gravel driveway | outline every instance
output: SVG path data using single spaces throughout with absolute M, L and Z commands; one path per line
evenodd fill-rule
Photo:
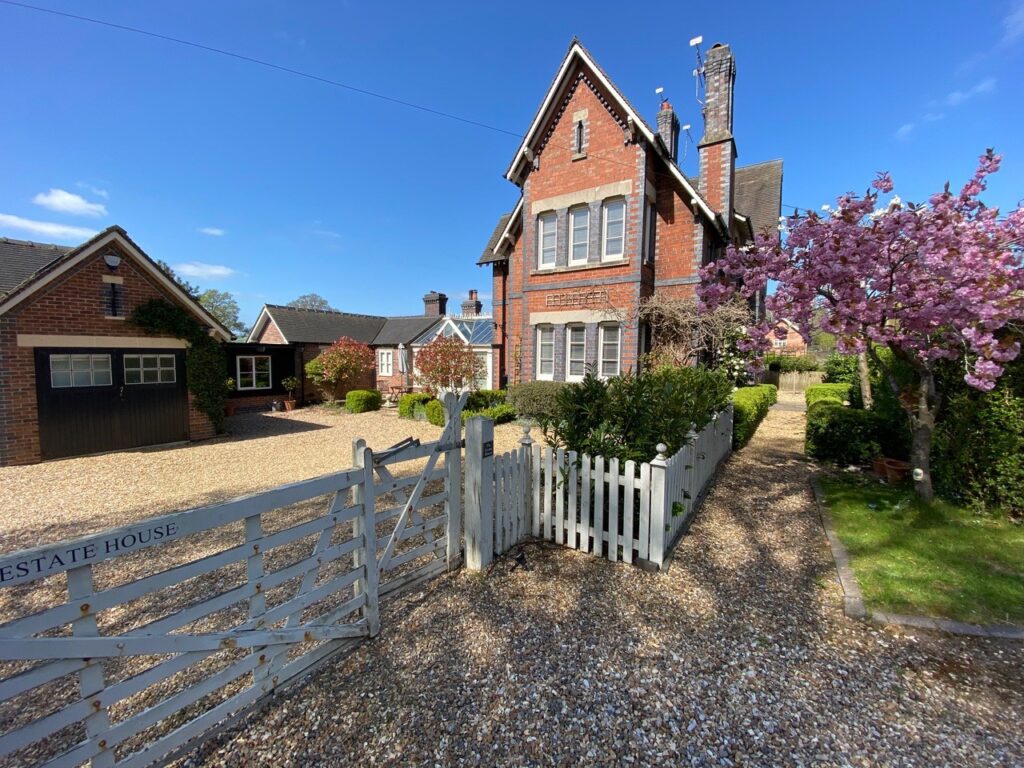
M 171 447 L 128 451 L 68 459 L 21 467 L 0 467 L 0 554 L 81 535 L 153 516 L 212 503 L 351 467 L 351 440 L 362 437 L 377 451 L 410 436 L 426 441 L 438 439 L 441 429 L 424 422 L 398 419 L 395 412 L 383 411 L 354 415 L 315 406 L 290 413 L 252 413 L 233 417 L 227 420 L 228 435 L 211 440 Z M 522 434 L 521 428 L 509 423 L 495 428 L 496 452 L 512 451 Z
M 529 572 L 501 559 L 486 577 L 461 572 L 434 581 L 423 591 L 396 601 L 385 611 L 382 634 L 255 715 L 248 725 L 209 743 L 185 760 L 188 765 L 267 766 L 406 765 L 1022 765 L 1024 759 L 1024 647 L 1013 643 L 876 628 L 844 618 L 834 570 L 808 486 L 809 466 L 801 454 L 804 416 L 796 410 L 774 409 L 747 448 L 732 458 L 666 573 L 653 575 L 550 545 L 526 544 Z

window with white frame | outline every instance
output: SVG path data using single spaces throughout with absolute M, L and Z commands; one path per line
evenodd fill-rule
M 539 215 L 537 227 L 538 257 L 538 269 L 553 269 L 556 263 L 557 227 L 556 213 L 550 212 Z
M 249 390 L 270 389 L 272 380 L 271 373 L 271 356 L 238 356 L 237 361 L 237 390 Z
M 620 371 L 621 349 L 621 328 L 617 325 L 601 325 L 600 330 L 600 339 L 599 343 L 600 353 L 600 372 L 602 377 L 613 377 L 619 375 Z
M 171 355 L 145 354 L 147 355 L 124 355 L 124 381 L 126 385 L 165 383 L 176 383 L 176 372 L 175 357 Z
M 571 210 L 569 214 L 571 237 L 569 256 L 569 263 L 574 264 L 587 263 L 589 255 L 589 207 L 580 207 Z
M 774 338 L 773 341 L 773 347 L 778 348 L 783 348 L 787 346 L 787 339 L 782 339 Z
M 51 384 L 51 388 L 68 388 L 106 386 L 112 385 L 111 358 L 109 354 L 53 354 L 49 356 Z
M 605 201 L 603 208 L 603 237 L 602 260 L 614 260 L 622 258 L 624 254 L 625 215 L 625 201 L 620 199 Z
M 538 379 L 543 379 L 552 380 L 554 373 L 554 329 L 550 326 L 539 326 L 537 329 L 537 363 L 536 370 Z
M 378 351 L 378 370 L 377 372 L 379 376 L 393 376 L 393 350 L 387 349 L 382 349 Z
M 491 382 L 491 353 L 488 351 L 475 351 L 475 355 L 479 363 L 478 377 L 475 381 L 475 385 L 477 389 L 489 389 Z
M 585 355 L 585 326 L 567 326 L 566 331 L 566 381 L 579 381 L 584 378 L 586 366 Z

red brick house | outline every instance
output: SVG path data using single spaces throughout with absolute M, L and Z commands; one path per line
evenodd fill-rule
M 699 177 L 689 179 L 678 166 L 679 121 L 669 101 L 663 101 L 653 130 L 578 41 L 574 40 L 504 176 L 522 190 L 514 209 L 500 218 L 477 264 L 492 266 L 496 349 L 499 359 L 496 384 L 538 379 L 577 380 L 589 367 L 608 377 L 633 367 L 650 345 L 649 331 L 636 321 L 638 302 L 656 292 L 691 296 L 700 270 L 730 243 L 745 243 L 764 227 L 776 228 L 781 206 L 782 162 L 777 160 L 738 168 L 733 126 L 734 59 L 728 46 L 716 45 L 709 51 L 702 71 L 706 82 L 704 134 L 698 145 Z
M 140 249 L 121 228 L 114 225 L 76 248 L 0 238 L 0 465 L 28 464 L 47 459 L 209 437 L 215 432 L 208 419 L 193 406 L 186 386 L 185 341 L 173 337 L 148 335 L 128 320 L 135 307 L 152 299 L 162 298 L 191 312 L 216 337 L 226 342 L 232 335 Z
M 803 355 L 807 353 L 808 346 L 801 334 L 797 325 L 788 320 L 784 319 L 775 324 L 775 331 L 780 332 L 785 332 L 785 338 L 779 338 L 775 332 L 770 336 L 772 344 L 772 352 L 776 354 L 789 355 Z

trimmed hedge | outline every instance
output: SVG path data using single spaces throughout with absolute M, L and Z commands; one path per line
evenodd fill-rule
M 883 454 L 882 441 L 890 427 L 883 416 L 874 412 L 847 407 L 836 401 L 826 399 L 817 401 L 808 409 L 805 442 L 805 450 L 808 455 L 821 460 L 834 462 L 840 465 L 862 465 Z
M 506 400 L 514 409 L 519 416 L 540 421 L 554 418 L 557 407 L 557 393 L 567 385 L 563 382 L 545 381 L 533 381 L 523 383 L 510 387 L 507 393 Z
M 818 401 L 827 400 L 836 402 L 841 405 L 845 402 L 849 400 L 851 385 L 847 383 L 832 383 L 828 384 L 818 384 L 809 386 L 805 392 L 805 400 L 808 408 Z
M 425 413 L 428 422 L 436 426 L 443 427 L 445 422 L 445 417 L 444 408 L 441 402 L 436 399 L 430 399 L 425 405 Z
M 825 375 L 822 380 L 826 383 L 841 383 L 854 384 L 859 381 L 857 356 L 833 352 L 826 359 L 823 367 Z
M 400 418 L 415 419 L 416 405 L 424 405 L 432 399 L 430 395 L 425 393 L 410 393 L 400 396 L 398 403 L 398 413 Z
M 500 424 L 513 421 L 516 417 L 516 413 L 514 408 L 506 403 L 500 403 L 491 407 L 479 410 L 464 410 L 462 413 L 462 421 L 464 425 L 469 418 L 478 416 L 490 419 L 496 424 Z
M 788 355 L 768 354 L 765 360 L 768 370 L 784 373 L 819 371 L 823 369 L 817 358 L 811 355 Z
M 471 411 L 482 411 L 496 406 L 505 404 L 507 393 L 503 390 L 490 390 L 482 389 L 470 393 L 466 404 L 465 409 Z
M 733 395 L 734 414 L 733 419 L 733 448 L 741 448 L 748 442 L 767 413 L 769 409 L 777 400 L 777 388 L 770 384 L 763 384 L 738 389 Z
M 349 412 L 354 414 L 380 410 L 382 402 L 382 396 L 379 390 L 350 390 L 346 396 L 346 407 Z

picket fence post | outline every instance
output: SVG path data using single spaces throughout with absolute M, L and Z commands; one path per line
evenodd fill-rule
M 448 571 L 453 571 L 458 567 L 461 553 L 462 520 L 461 485 L 462 481 L 461 458 L 461 450 L 450 450 L 445 453 L 446 472 L 445 483 L 446 500 L 445 504 L 447 516 L 446 525 L 446 566 Z M 445 409 L 446 427 L 454 420 L 455 442 L 460 442 L 462 437 L 461 408 L 462 399 L 456 392 L 443 392 L 442 397 Z
M 494 515 L 493 502 L 494 475 L 493 470 L 493 420 L 473 416 L 466 424 L 466 483 L 465 528 L 466 567 L 470 570 L 482 570 L 490 564 L 493 558 Z
M 533 512 L 532 511 L 532 447 L 534 442 L 530 434 L 531 430 L 529 426 L 522 426 L 523 435 L 519 440 L 520 483 L 516 492 L 520 495 L 519 504 L 519 509 L 523 510 L 517 530 L 516 543 L 528 536 L 530 529 Z
M 651 484 L 650 499 L 650 533 L 649 560 L 660 569 L 664 569 L 666 522 L 668 518 L 667 502 L 667 447 L 664 443 L 660 443 L 656 446 L 658 453 L 655 459 L 650 462 L 650 480 Z

